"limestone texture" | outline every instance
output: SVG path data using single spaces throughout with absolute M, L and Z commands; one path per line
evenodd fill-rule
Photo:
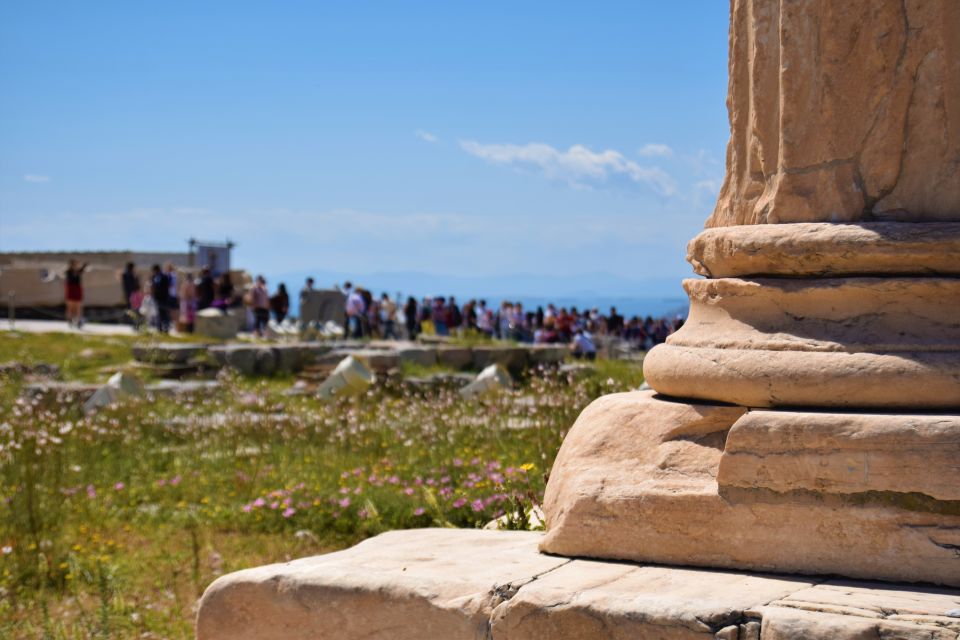
M 872 220 L 943 221 L 960 220 L 960 3 L 950 0 L 846 0 L 838 3 L 807 0 L 733 0 L 730 30 L 728 104 L 731 135 L 727 150 L 727 174 L 708 227 L 764 223 L 868 221 Z
M 543 551 L 562 555 L 807 574 L 837 574 L 859 578 L 928 582 L 960 587 L 960 502 L 951 498 L 951 489 L 930 478 L 884 484 L 882 467 L 875 478 L 863 472 L 863 461 L 874 454 L 876 441 L 858 447 L 853 436 L 842 453 L 862 466 L 847 476 L 842 490 L 824 491 L 818 487 L 819 468 L 799 445 L 793 458 L 785 448 L 785 483 L 765 486 L 767 473 L 757 474 L 754 460 L 743 473 L 736 467 L 743 458 L 738 452 L 727 459 L 726 447 L 734 445 L 740 420 L 764 423 L 743 407 L 666 399 L 648 391 L 603 396 L 587 407 L 565 439 L 551 473 L 544 500 L 548 532 L 540 546 Z M 960 422 L 954 415 L 938 433 L 909 438 L 909 425 L 902 425 L 900 448 L 915 451 L 955 451 L 960 436 L 950 426 Z M 825 442 L 839 432 L 827 419 L 829 431 L 814 436 Z M 757 481 L 724 484 L 725 478 L 737 478 L 742 474 Z M 948 499 L 916 494 L 921 487 Z M 941 473 L 935 464 L 926 473 Z M 775 480 L 780 469 L 769 472 Z
M 750 411 L 737 421 L 728 434 L 718 473 L 718 482 L 721 486 L 766 489 L 782 493 L 799 490 L 836 494 L 856 494 L 869 491 L 911 494 L 960 503 L 960 416 L 929 414 L 910 415 L 779 411 Z
M 724 278 L 683 282 L 691 302 L 689 317 L 683 328 L 648 353 L 644 361 L 645 378 L 654 389 L 667 395 L 733 403 L 753 407 L 781 407 L 800 406 L 829 407 L 960 409 L 960 279 L 943 277 L 838 278 Z
M 242 571 L 222 577 L 208 588 L 199 605 L 197 640 L 349 639 L 388 640 L 619 640 L 642 638 L 665 640 L 768 640 L 806 638 L 857 640 L 866 638 L 955 639 L 960 630 L 960 619 L 946 614 L 960 607 L 960 591 L 792 576 L 654 566 L 553 557 L 537 553 L 539 533 L 427 529 L 386 533 L 345 551 Z
M 930 223 L 865 222 L 856 224 L 809 223 L 740 225 L 706 229 L 689 242 L 687 259 L 699 275 L 715 278 L 762 276 L 794 277 L 805 276 L 827 277 L 872 275 L 913 276 L 960 276 L 960 222 Z
M 517 586 L 569 561 L 536 553 L 537 534 L 443 530 L 421 530 L 387 533 L 342 552 L 238 572 L 219 579 L 208 588 L 201 601 L 197 627 L 197 640 L 227 639 L 238 640 L 359 639 L 381 640 L 483 638 L 492 609 Z

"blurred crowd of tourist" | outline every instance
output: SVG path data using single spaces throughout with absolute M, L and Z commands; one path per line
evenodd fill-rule
M 411 296 L 401 305 L 385 292 L 378 298 L 369 291 L 346 282 L 342 289 L 346 297 L 344 324 L 348 337 L 372 337 L 388 339 L 404 336 L 413 340 L 422 333 L 444 336 L 476 333 L 499 339 L 541 344 L 562 343 L 580 343 L 584 350 L 591 350 L 592 336 L 608 336 L 620 338 L 646 350 L 662 342 L 683 324 L 683 318 L 623 317 L 614 306 L 605 315 L 597 308 L 581 310 L 549 304 L 527 309 L 522 302 L 503 301 L 496 305 L 488 305 L 486 300 L 471 299 L 461 305 L 454 296 L 426 297 L 418 300 Z M 312 288 L 312 280 L 308 280 L 308 287 Z
M 594 336 L 619 338 L 641 349 L 648 349 L 662 342 L 683 324 L 683 317 L 659 318 L 634 316 L 626 319 L 614 306 L 605 314 L 597 308 L 583 310 L 550 304 L 527 309 L 521 301 L 505 301 L 490 306 L 485 299 L 471 299 L 461 304 L 452 296 L 425 297 L 419 300 L 411 296 L 402 302 L 385 293 L 377 297 L 367 289 L 347 283 L 337 288 L 344 296 L 343 330 L 345 335 L 352 338 L 415 339 L 422 334 L 443 336 L 475 334 L 497 339 L 540 344 L 568 343 L 586 355 L 595 352 Z M 173 265 L 153 265 L 148 275 L 138 274 L 133 263 L 128 263 L 121 277 L 122 288 L 128 311 L 134 322 L 167 333 L 174 326 L 180 331 L 191 332 L 198 312 L 210 308 L 218 309 L 245 308 L 249 319 L 248 325 L 258 336 L 266 335 L 272 318 L 280 326 L 288 319 L 291 298 L 282 282 L 271 295 L 264 275 L 257 276 L 252 285 L 241 291 L 233 282 L 229 272 L 216 273 L 206 265 L 196 273 L 179 270 Z M 72 259 L 65 274 L 67 316 L 72 325 L 82 323 L 82 275 L 87 266 Z M 301 307 L 314 288 L 314 280 L 309 277 L 300 293 Z

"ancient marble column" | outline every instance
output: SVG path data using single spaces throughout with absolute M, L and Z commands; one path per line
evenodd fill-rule
M 540 548 L 553 553 L 686 564 L 960 584 L 960 46 L 960 1 L 944 0 L 733 0 L 730 27 L 729 138 L 726 179 L 706 229 L 689 243 L 688 259 L 701 278 L 683 282 L 692 304 L 687 325 L 647 355 L 643 369 L 653 392 L 607 396 L 587 409 L 565 440 L 550 478 L 545 503 L 548 533 Z

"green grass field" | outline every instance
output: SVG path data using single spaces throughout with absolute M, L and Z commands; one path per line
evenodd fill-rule
M 553 375 L 532 375 L 515 390 L 468 403 L 451 390 L 422 395 L 399 387 L 375 388 L 362 396 L 329 402 L 288 394 L 293 378 L 254 380 L 221 374 L 223 387 L 213 394 L 186 399 L 146 399 L 86 416 L 69 399 L 23 400 L 19 373 L 0 380 L 0 638 L 191 638 L 197 597 L 214 578 L 231 570 L 339 549 L 384 530 L 428 526 L 476 527 L 505 514 L 507 526 L 524 527 L 526 511 L 541 500 L 548 472 L 563 437 L 583 407 L 600 394 L 636 388 L 643 379 L 638 366 L 618 362 L 598 362 L 596 372 L 573 381 Z M 129 361 L 132 339 L 0 333 L 0 361 L 59 363 L 66 379 L 99 381 Z

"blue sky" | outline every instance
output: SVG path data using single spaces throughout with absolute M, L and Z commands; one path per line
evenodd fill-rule
M 81 3 L 2 0 L 0 12 L 0 250 L 129 248 L 180 251 L 189 237 L 236 240 L 235 262 L 274 280 L 308 273 L 372 281 L 400 273 L 421 291 L 474 278 L 480 288 L 540 288 L 516 294 L 552 293 L 583 286 L 585 273 L 631 295 L 690 274 L 683 248 L 711 211 L 722 175 L 728 128 L 725 107 L 728 3 L 719 1 L 564 3 L 338 2 L 107 2 Z

